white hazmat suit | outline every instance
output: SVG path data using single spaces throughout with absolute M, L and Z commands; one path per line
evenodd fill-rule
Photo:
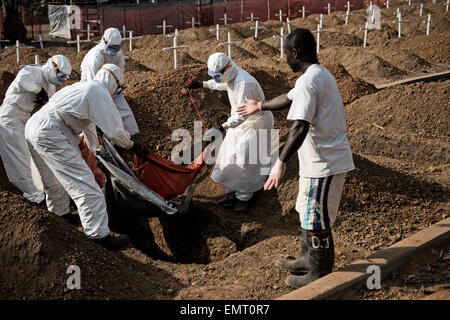
M 93 174 L 82 157 L 78 146 L 80 133 L 84 134 L 89 148 L 93 151 L 98 147 L 98 138 L 96 132 L 96 125 L 117 145 L 128 150 L 133 146 L 133 142 L 129 139 L 129 133 L 125 131 L 118 111 L 114 106 L 112 97 L 118 86 L 116 78 L 123 85 L 123 74 L 120 68 L 111 64 L 107 64 L 102 67 L 93 80 L 75 83 L 58 91 L 43 108 L 33 115 L 28 122 L 25 129 L 25 136 L 29 144 L 32 156 L 41 174 L 47 197 L 47 206 L 49 211 L 59 215 L 63 215 L 69 212 L 69 196 L 73 199 L 76 205 L 85 234 L 91 239 L 104 238 L 109 234 L 108 221 L 105 198 L 95 179 Z
M 208 69 L 210 74 L 215 74 L 226 68 L 225 72 L 221 76 L 220 84 L 214 79 L 203 82 L 203 87 L 213 90 L 220 90 L 227 91 L 231 107 L 231 115 L 222 126 L 227 130 L 226 136 L 220 148 L 211 178 L 226 188 L 228 193 L 235 192 L 236 198 L 242 201 L 249 201 L 254 192 L 260 190 L 263 186 L 270 167 L 271 143 L 271 131 L 274 123 L 273 114 L 269 111 L 259 112 L 246 117 L 238 115 L 235 111 L 238 107 L 245 103 L 245 97 L 259 101 L 264 101 L 264 94 L 257 80 L 247 72 L 239 67 L 223 53 L 215 53 L 208 58 Z M 261 155 L 268 158 L 263 161 Z
M 118 29 L 114 28 L 108 28 L 105 32 L 100 43 L 89 51 L 84 58 L 81 64 L 81 81 L 92 80 L 103 65 L 108 63 L 117 65 L 124 73 L 125 59 L 122 50 L 117 51 L 116 55 L 112 56 L 107 53 L 107 48 L 109 45 L 120 46 L 122 42 L 122 37 Z M 132 135 L 139 133 L 139 129 L 134 116 L 123 94 L 119 94 L 113 98 L 121 116 L 125 130 Z
M 37 203 L 43 201 L 45 197 L 40 178 L 30 155 L 24 134 L 26 123 L 35 107 L 34 101 L 38 93 L 44 88 L 49 98 L 55 93 L 55 83 L 57 84 L 56 68 L 67 76 L 71 74 L 72 68 L 68 59 L 62 55 L 55 55 L 49 59 L 45 65 L 41 66 L 26 66 L 20 70 L 15 79 L 8 88 L 2 105 L 0 109 L 0 154 L 9 180 L 18 188 L 22 191 L 25 198 L 30 201 Z

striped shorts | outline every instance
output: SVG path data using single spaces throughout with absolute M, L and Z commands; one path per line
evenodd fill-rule
M 336 218 L 343 189 L 346 173 L 344 173 L 321 178 L 307 178 L 300 176 L 299 183 L 299 191 L 296 206 L 296 211 L 299 212 L 301 225 L 302 229 L 309 230 L 325 230 L 332 227 Z

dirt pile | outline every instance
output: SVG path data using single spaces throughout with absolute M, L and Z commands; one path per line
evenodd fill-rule
M 0 288 L 0 298 L 5 299 L 42 298 L 86 299 L 139 298 L 156 299 L 165 298 L 164 294 L 169 287 L 180 287 L 180 283 L 161 269 L 148 265 L 143 265 L 127 257 L 120 252 L 111 253 L 88 239 L 79 231 L 60 218 L 48 212 L 42 207 L 25 203 L 21 197 L 7 192 L 2 191 L 0 199 L 0 211 L 2 215 L 0 222 Z M 70 265 L 80 266 L 82 290 L 69 290 L 66 285 L 69 276 L 66 271 Z

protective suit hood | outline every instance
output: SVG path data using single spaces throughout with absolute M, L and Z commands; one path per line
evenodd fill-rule
M 109 28 L 105 30 L 104 34 L 100 43 L 102 51 L 102 52 L 115 56 L 115 55 L 122 47 L 122 37 L 120 31 L 116 28 Z M 115 54 L 112 54 L 108 53 L 109 49 L 108 47 L 112 47 L 115 49 L 111 52 L 115 52 Z
M 97 73 L 94 80 L 100 83 L 107 89 L 111 96 L 116 92 L 118 86 L 123 86 L 124 80 L 124 76 L 122 71 L 117 65 L 111 64 L 105 64 Z
M 235 79 L 237 73 L 237 69 L 236 65 L 233 60 L 230 59 L 225 53 L 218 52 L 211 55 L 208 59 L 208 74 L 212 77 L 217 76 L 215 75 L 220 75 L 221 82 L 229 82 Z M 229 65 L 223 74 L 219 72 Z
M 57 68 L 61 72 L 68 76 L 71 74 L 72 68 L 70 63 L 68 59 L 63 55 L 55 55 L 48 59 L 46 63 L 41 68 L 46 79 L 49 82 L 56 85 L 60 84 L 57 78 Z

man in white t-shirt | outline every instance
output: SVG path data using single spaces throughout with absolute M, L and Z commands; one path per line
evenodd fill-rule
M 331 272 L 334 262 L 334 247 L 331 229 L 336 218 L 346 173 L 354 169 L 352 154 L 346 135 L 345 113 L 342 99 L 334 76 L 318 62 L 316 51 L 316 42 L 311 32 L 305 29 L 296 29 L 287 37 L 286 50 L 287 61 L 293 72 L 303 72 L 292 90 L 269 101 L 262 102 L 246 99 L 247 103 L 235 111 L 244 116 L 263 110 L 276 110 L 290 107 L 287 119 L 293 121 L 288 140 L 272 170 L 264 187 L 265 190 L 277 188 L 284 173 L 287 161 L 298 151 L 300 172 L 299 187 L 296 209 L 299 213 L 302 231 L 302 257 L 291 262 L 280 258 L 276 265 L 294 274 L 287 277 L 286 284 L 299 288 Z

